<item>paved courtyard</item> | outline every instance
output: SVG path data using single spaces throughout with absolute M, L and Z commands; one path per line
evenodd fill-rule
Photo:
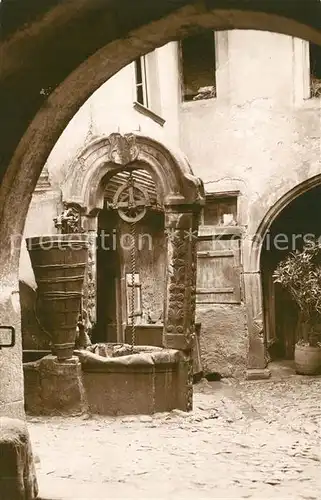
M 69 499 L 189 499 L 288 499 L 321 500 L 321 408 L 320 404 L 321 378 L 291 376 L 273 378 L 267 381 L 237 383 L 203 381 L 195 386 L 194 411 L 188 415 L 178 411 L 150 416 L 106 418 L 29 418 L 29 425 L 34 451 L 40 460 L 37 465 L 41 499 Z

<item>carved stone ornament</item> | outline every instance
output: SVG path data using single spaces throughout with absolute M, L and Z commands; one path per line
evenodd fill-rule
M 120 165 L 126 165 L 136 160 L 139 154 L 139 150 L 136 144 L 136 138 L 134 134 L 125 134 L 124 136 L 119 133 L 112 133 L 109 137 L 110 145 L 110 149 L 108 154 L 110 162 Z
M 262 312 L 260 312 L 253 320 L 252 326 L 253 334 L 257 335 L 255 336 L 262 337 L 263 339 L 264 331 L 264 325 L 262 316 Z
M 96 299 L 97 291 L 96 284 L 97 286 L 96 277 L 96 239 L 97 233 L 93 231 L 88 232 L 89 241 L 89 245 L 87 266 L 85 278 L 85 282 L 83 302 L 83 308 L 85 312 L 86 318 L 86 332 L 90 338 L 92 331 L 92 329 L 96 322 Z
M 65 234 L 80 233 L 84 232 L 81 226 L 81 219 L 80 214 L 76 208 L 72 207 L 66 207 L 57 217 L 53 219 L 55 226 L 61 234 Z
M 168 239 L 168 249 L 167 296 L 167 301 L 165 324 L 165 335 L 178 336 L 184 339 L 185 348 L 192 348 L 195 320 L 196 280 L 196 247 L 197 237 L 191 237 L 195 229 L 194 215 L 186 215 L 189 223 L 186 227 L 173 226 L 167 231 Z

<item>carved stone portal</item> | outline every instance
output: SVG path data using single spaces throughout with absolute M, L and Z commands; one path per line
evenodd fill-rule
M 204 190 L 202 182 L 194 176 L 190 166 L 184 155 L 170 150 L 152 138 L 130 134 L 122 135 L 116 132 L 106 137 L 97 138 L 85 148 L 77 159 L 70 167 L 62 187 L 63 200 L 70 206 L 77 203 L 81 208 L 83 214 L 82 221 L 90 237 L 89 259 L 86 280 L 84 303 L 88 321 L 92 324 L 96 318 L 96 274 L 95 249 L 96 231 L 87 227 L 93 217 L 104 205 L 103 179 L 115 172 L 137 161 L 142 169 L 142 163 L 150 171 L 156 184 L 159 203 L 165 209 L 165 230 L 167 234 L 167 267 L 164 288 L 164 317 L 163 347 L 181 350 L 182 360 L 179 376 L 181 380 L 180 387 L 186 387 L 180 393 L 180 409 L 192 410 L 192 401 L 193 363 L 192 350 L 194 342 L 196 287 L 196 248 L 199 210 L 203 201 Z M 142 200 L 142 205 L 133 202 L 132 192 L 124 190 L 127 198 L 116 199 L 118 208 L 123 203 L 123 210 L 140 210 L 144 214 L 146 199 Z
M 113 133 L 108 136 L 103 136 L 95 139 L 89 143 L 68 167 L 61 185 L 62 197 L 64 203 L 69 205 L 76 204 L 81 207 L 82 213 L 90 215 L 102 209 L 104 204 L 102 182 L 106 175 L 119 172 L 120 167 L 132 166 L 135 161 L 141 165 L 145 164 L 155 181 L 159 203 L 166 205 L 181 203 L 186 204 L 201 204 L 204 196 L 204 189 L 201 180 L 195 177 L 185 156 L 177 151 L 173 151 L 154 139 L 146 136 L 130 134 Z

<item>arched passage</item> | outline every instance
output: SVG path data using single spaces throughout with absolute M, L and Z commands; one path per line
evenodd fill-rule
M 250 257 L 250 269 L 257 272 L 260 268 L 261 254 L 264 240 L 271 227 L 274 222 L 289 205 L 296 199 L 312 189 L 321 185 L 321 174 L 318 174 L 297 185 L 292 189 L 283 195 L 271 208 L 266 214 L 259 225 L 251 244 Z
M 0 137 L 1 164 L 0 211 L 0 233 L 2 244 L 0 250 L 0 273 L 2 288 L 0 307 L 0 318 L 3 323 L 12 322 L 20 332 L 19 304 L 14 303 L 13 295 L 18 289 L 18 273 L 19 251 L 11 246 L 11 235 L 22 234 L 25 220 L 32 193 L 43 166 L 53 146 L 71 118 L 90 95 L 108 78 L 138 56 L 171 40 L 179 38 L 200 26 L 211 27 L 215 29 L 257 29 L 274 31 L 308 39 L 321 45 L 321 4 L 316 0 L 310 3 L 302 2 L 302 10 L 287 0 L 272 3 L 264 2 L 259 8 L 256 2 L 235 2 L 232 8 L 226 8 L 226 2 L 215 2 L 215 10 L 210 2 L 194 5 L 182 0 L 174 3 L 169 0 L 149 4 L 142 0 L 135 3 L 128 1 L 94 2 L 86 0 L 80 6 L 78 2 L 59 2 L 42 4 L 40 9 L 34 1 L 31 15 L 11 2 L 0 3 L 1 15 L 6 9 L 10 19 L 2 24 L 3 38 L 1 49 L 3 63 L 0 79 L 2 121 L 7 124 Z M 18 346 L 8 354 L 3 354 L 5 370 L 1 369 L 0 378 L 5 381 L 15 379 L 22 381 L 21 348 L 18 334 Z M 4 393 L 0 392 L 0 404 L 12 407 L 14 414 L 16 406 L 21 408 L 23 398 L 21 384 L 13 394 L 9 383 L 3 382 Z M 10 4 L 17 14 L 10 13 Z M 64 64 L 56 63 L 63 60 Z
M 293 359 L 295 343 L 298 339 L 299 313 L 297 306 L 288 293 L 279 285 L 273 283 L 272 274 L 278 263 L 293 251 L 302 249 L 310 240 L 321 241 L 320 204 L 321 191 L 320 176 L 316 176 L 313 182 L 305 183 L 297 188 L 295 193 L 291 192 L 287 197 L 287 203 L 282 209 L 277 211 L 276 215 L 270 222 L 269 228 L 262 243 L 260 264 L 262 284 L 265 332 L 265 340 L 270 359 Z

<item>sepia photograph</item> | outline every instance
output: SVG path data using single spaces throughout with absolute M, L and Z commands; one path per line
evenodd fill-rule
M 321 0 L 0 0 L 0 500 L 321 500 Z

